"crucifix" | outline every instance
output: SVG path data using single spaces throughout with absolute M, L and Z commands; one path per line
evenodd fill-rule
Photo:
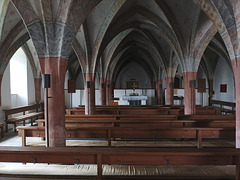
M 134 83 L 133 82 L 132 86 L 134 92 L 135 90 L 138 86 Z

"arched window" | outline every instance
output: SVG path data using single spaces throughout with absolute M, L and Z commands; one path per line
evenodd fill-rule
M 10 77 L 11 97 L 11 101 L 12 107 L 16 107 L 21 106 L 28 105 L 28 90 L 27 71 L 27 59 L 25 54 L 21 47 L 18 50 L 11 59 L 10 62 Z

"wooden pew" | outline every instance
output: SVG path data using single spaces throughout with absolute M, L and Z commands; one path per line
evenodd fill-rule
M 85 120 L 77 119 L 78 118 L 70 120 L 65 120 L 65 126 L 68 127 L 235 127 L 236 122 L 235 119 L 227 120 L 221 119 L 219 120 L 209 119 L 181 120 L 177 120 L 173 119 L 165 120 L 152 119 L 146 120 L 133 120 L 135 119 L 127 120 L 123 120 L 125 119 L 119 120 L 101 120 L 101 121 L 96 119 L 90 120 Z M 45 126 L 45 120 L 43 119 L 36 120 L 36 123 L 37 121 L 39 127 L 41 127 Z
M 235 148 L 205 148 L 201 149 L 187 148 L 110 148 L 98 147 L 100 148 L 78 147 L 52 147 L 48 148 L 36 147 L 6 147 L 2 146 L 4 147 L 0 147 L 0 162 L 11 162 L 34 163 L 64 164 L 97 164 L 97 178 L 102 179 L 103 164 L 112 165 L 116 164 L 119 165 L 214 165 L 236 165 L 236 175 L 235 179 L 240 180 L 240 176 L 238 172 L 240 171 L 240 160 L 239 162 L 240 154 L 240 150 Z
M 236 116 L 234 115 L 181 115 L 183 116 L 178 116 L 178 119 L 183 120 L 197 120 L 195 119 L 202 120 L 235 120 L 236 118 Z
M 36 105 L 32 105 L 20 107 L 8 109 L 3 110 L 5 111 L 6 133 L 7 131 L 8 133 L 8 124 L 12 124 L 14 125 L 15 133 L 16 131 L 17 123 L 21 121 L 23 121 L 23 125 L 25 126 L 25 121 L 29 119 L 31 120 L 31 125 L 33 125 L 33 122 L 34 118 L 39 118 L 37 117 L 45 115 L 43 111 L 39 112 L 38 111 L 39 107 L 40 109 L 40 104 L 34 104 Z M 19 114 L 17 113 L 21 113 L 23 114 L 16 117 L 14 117 L 9 119 L 8 115 Z M 32 111 L 28 113 L 25 112 L 30 111 Z M 33 110 L 35 112 L 32 112 Z
M 236 103 L 223 101 L 217 100 L 212 100 L 211 98 L 210 102 L 211 108 L 217 109 L 222 112 L 226 114 L 235 114 L 235 111 Z M 227 106 L 231 108 L 232 109 L 227 109 L 223 107 Z M 221 107 L 217 107 L 213 105 L 218 105 Z
M 143 107 L 139 106 L 135 107 L 129 106 L 130 107 L 125 106 L 121 107 L 121 106 L 114 107 L 110 106 L 111 107 L 106 106 L 100 107 L 102 106 L 97 106 L 95 110 L 95 113 L 98 114 L 121 114 L 126 115 L 131 114 L 152 115 L 183 115 L 184 113 L 184 107 L 182 106 L 151 106 Z M 210 114 L 212 115 L 221 114 L 221 110 L 204 107 L 196 107 L 196 114 L 203 114 L 207 115 Z M 66 112 L 67 115 L 84 115 L 85 113 L 85 108 L 83 108 L 75 107 L 71 109 L 67 109 Z
M 108 146 L 111 147 L 111 140 L 116 138 L 127 139 L 151 139 L 155 140 L 162 139 L 190 138 L 198 140 L 198 148 L 202 148 L 202 139 L 205 138 L 211 139 L 228 138 L 235 139 L 235 128 L 228 127 L 224 128 L 211 128 L 189 127 L 174 127 L 176 128 L 170 127 L 66 127 L 66 137 L 69 138 L 103 138 L 108 140 Z M 18 131 L 18 135 L 22 137 L 22 146 L 26 146 L 26 137 L 45 137 L 45 127 L 34 127 L 36 126 L 28 127 L 23 126 L 21 127 L 17 127 Z
M 133 109 L 132 108 L 128 109 L 116 109 L 104 108 L 100 108 L 95 110 L 95 114 L 112 114 L 116 115 L 120 114 L 124 115 L 128 115 L 132 114 L 132 115 L 136 114 L 147 115 L 178 115 L 183 114 L 183 109 L 172 109 L 168 108 L 160 109 L 145 109 L 141 108 Z M 69 115 L 85 115 L 85 109 L 79 109 L 73 108 L 75 109 L 66 109 L 66 114 Z M 213 109 L 212 111 L 214 111 Z
M 65 120 L 74 120 L 78 119 L 81 120 L 100 120 L 98 121 L 105 120 L 122 120 L 120 119 L 128 120 L 132 119 L 145 120 L 143 119 L 148 120 L 154 119 L 157 120 L 157 119 L 160 120 L 175 119 L 179 118 L 175 115 L 152 115 L 144 116 L 140 114 L 136 115 L 109 115 L 111 114 L 106 115 L 102 115 L 98 114 L 99 115 L 65 115 Z

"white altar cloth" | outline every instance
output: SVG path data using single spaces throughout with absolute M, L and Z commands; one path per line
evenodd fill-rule
M 128 96 L 126 95 L 121 97 L 123 98 L 121 99 L 126 100 L 132 101 L 143 100 L 148 100 L 148 97 L 146 96 Z

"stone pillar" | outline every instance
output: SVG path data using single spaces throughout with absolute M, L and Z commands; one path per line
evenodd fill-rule
M 52 147 L 61 147 L 66 145 L 65 128 L 65 100 L 64 87 L 65 77 L 67 66 L 67 60 L 62 58 L 46 58 L 44 59 L 39 59 L 42 74 L 50 74 L 50 87 L 48 90 L 49 99 L 48 100 L 48 109 L 49 131 L 49 146 Z M 45 96 L 44 100 L 45 102 L 45 118 L 46 116 L 46 89 L 44 90 Z
M 106 103 L 107 105 L 111 105 L 111 95 L 112 97 L 111 92 L 112 94 L 111 85 L 111 80 L 107 80 L 106 83 Z
M 34 78 L 35 86 L 35 102 L 38 104 L 41 100 L 41 85 L 42 79 L 40 78 Z
M 173 105 L 173 99 L 174 91 L 173 93 L 174 89 L 174 77 L 167 77 L 166 80 L 166 105 Z
M 185 104 L 184 109 L 184 114 L 187 115 L 195 114 L 195 90 L 196 84 L 195 85 L 192 83 L 196 83 L 196 81 L 197 72 L 185 72 L 183 73 L 184 83 L 184 100 Z
M 162 80 L 158 80 L 157 83 L 157 104 L 159 105 L 163 105 L 163 93 L 162 84 Z
M 1 99 L 1 95 L 2 97 L 1 92 L 1 86 L 2 82 L 3 74 L 0 74 L 0 106 L 2 106 Z
M 232 63 L 233 70 L 234 72 L 235 86 L 235 90 L 236 106 L 236 143 L 235 147 L 238 148 L 240 148 L 240 77 L 239 79 L 240 75 L 240 58 L 236 59 L 235 59 L 231 61 Z
M 105 78 L 99 78 L 99 104 L 102 105 L 106 105 L 106 87 L 105 80 L 106 82 Z
M 85 113 L 86 115 L 95 114 L 95 74 L 93 73 L 86 73 L 84 74 L 85 84 Z

